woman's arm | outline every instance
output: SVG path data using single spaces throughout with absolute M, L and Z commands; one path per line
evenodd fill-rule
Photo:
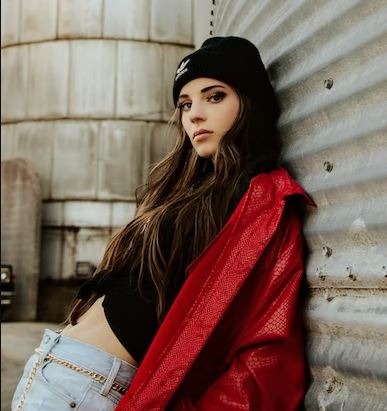
M 303 400 L 305 389 L 306 371 L 303 336 L 302 309 L 300 294 L 303 278 L 303 241 L 298 217 L 287 212 L 272 244 L 273 248 L 279 245 L 276 263 L 270 272 L 264 274 L 269 276 L 266 289 L 264 291 L 264 303 L 258 302 L 260 306 L 256 322 L 250 326 L 255 330 L 248 330 L 250 337 L 247 344 L 235 355 L 228 369 L 215 381 L 210 385 L 199 399 L 193 401 L 183 392 L 174 400 L 173 411 L 214 411 L 225 410 L 278 411 L 294 411 L 303 409 Z M 258 265 L 257 274 L 262 275 L 262 267 Z

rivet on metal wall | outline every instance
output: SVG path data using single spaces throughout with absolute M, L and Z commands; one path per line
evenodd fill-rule
M 329 302 L 333 300 L 334 298 L 334 297 L 329 295 L 329 290 L 325 289 L 323 295 L 325 299 Z
M 346 271 L 348 275 L 348 278 L 353 279 L 351 280 L 356 281 L 357 278 L 356 277 L 353 273 L 353 268 L 352 266 L 348 266 L 347 268 L 346 266 Z
M 322 249 L 322 252 L 323 256 L 328 257 L 330 257 L 332 254 L 332 249 L 330 247 L 326 246 L 325 245 Z
M 333 384 L 331 383 L 327 383 L 326 387 L 326 391 L 329 393 L 333 392 L 334 388 Z
M 320 280 L 324 281 L 326 279 L 326 275 L 324 273 L 322 268 L 321 267 L 317 267 L 316 271 L 316 275 Z
M 323 167 L 325 171 L 330 172 L 332 171 L 333 167 L 333 163 L 329 162 L 331 161 L 326 161 L 323 163 Z
M 334 82 L 332 78 L 327 78 L 329 79 L 324 80 L 324 84 L 325 88 L 330 89 L 333 87 Z
M 331 393 L 335 390 L 340 388 L 343 384 L 334 376 L 329 378 L 325 381 L 325 388 L 326 392 Z

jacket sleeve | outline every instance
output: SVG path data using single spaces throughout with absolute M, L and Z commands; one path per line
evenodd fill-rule
M 248 342 L 234 356 L 228 369 L 209 386 L 199 399 L 193 401 L 183 393 L 174 401 L 173 411 L 216 411 L 220 410 L 283 411 L 294 411 L 303 409 L 303 400 L 305 388 L 305 374 L 306 370 L 303 337 L 302 305 L 300 295 L 300 289 L 303 283 L 303 241 L 299 219 L 287 212 L 270 246 L 274 263 L 270 271 L 257 265 L 258 273 L 262 269 L 268 271 L 268 277 L 254 324 L 248 331 Z

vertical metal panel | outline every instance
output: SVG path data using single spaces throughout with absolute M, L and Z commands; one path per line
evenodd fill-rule
M 214 35 L 237 35 L 248 38 L 257 45 L 280 100 L 282 112 L 279 124 L 285 147 L 283 157 L 284 163 L 315 200 L 319 208 L 306 212 L 305 233 L 309 249 L 307 268 L 309 295 L 306 307 L 306 321 L 309 334 L 307 350 L 313 379 L 306 396 L 305 404 L 308 410 L 387 410 L 387 184 L 387 4 L 385 0 L 364 1 L 293 0 L 283 1 L 277 0 L 243 1 L 217 0 L 215 8 Z

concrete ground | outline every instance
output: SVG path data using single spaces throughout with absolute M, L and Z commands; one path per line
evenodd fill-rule
M 59 328 L 59 324 L 32 322 L 5 322 L 1 324 L 1 411 L 9 411 L 14 390 L 20 378 L 26 361 L 32 354 L 35 348 L 39 345 L 42 335 L 44 329 L 47 328 L 55 330 Z

